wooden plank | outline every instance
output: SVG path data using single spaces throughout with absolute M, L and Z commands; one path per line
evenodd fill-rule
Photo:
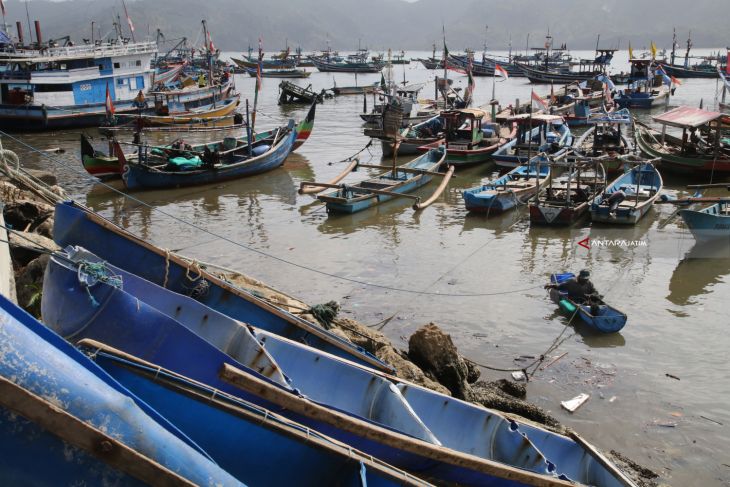
M 450 180 L 454 173 L 455 167 L 453 165 L 449 166 L 449 167 L 440 184 L 431 196 L 427 200 L 422 203 L 418 203 L 414 204 L 413 209 L 417 211 L 424 209 L 433 203 L 443 192 L 447 186 Z
M 149 485 L 164 486 L 186 486 L 195 487 L 193 483 L 89 424 L 78 419 L 62 409 L 3 377 L 0 377 L 0 405 L 26 418 L 62 440 L 83 450 L 107 464 Z

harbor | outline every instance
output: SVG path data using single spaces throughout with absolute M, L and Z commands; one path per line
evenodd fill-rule
M 470 69 L 430 69 L 415 60 L 439 57 L 436 48 L 373 58 L 341 51 L 342 60 L 317 56 L 312 67 L 286 63 L 265 69 L 285 72 L 263 76 L 263 60 L 277 54 L 242 50 L 217 54 L 220 65 L 254 62 L 238 73 L 192 75 L 186 89 L 207 89 L 189 103 L 166 98 L 164 114 L 150 93 L 144 109 L 132 90 L 117 112 L 119 128 L 96 122 L 72 129 L 20 127 L 0 134 L 5 173 L 15 153 L 23 170 L 46 176 L 44 185 L 63 189 L 42 203 L 55 221 L 51 230 L 30 216 L 22 226 L 3 223 L 9 230 L 43 234 L 58 245 L 41 284 L 42 321 L 58 334 L 48 339 L 38 322 L 26 325 L 63 354 L 94 356 L 85 369 L 105 371 L 150 404 L 139 412 L 163 425 L 157 414 L 193 438 L 199 432 L 172 406 L 176 399 L 130 379 L 154 364 L 188 397 L 220 391 L 262 413 L 271 408 L 285 426 L 322 434 L 323 466 L 348 472 L 328 479 L 334 485 L 359 474 L 339 454 L 352 447 L 370 477 L 401 485 L 486 485 L 512 476 L 516 485 L 728 485 L 730 473 L 726 458 L 729 390 L 724 379 L 730 256 L 727 237 L 703 230 L 700 218 L 687 212 L 718 204 L 709 214 L 726 215 L 728 174 L 720 156 L 688 175 L 682 161 L 659 162 L 671 141 L 688 160 L 698 160 L 684 145 L 717 143 L 727 154 L 722 78 L 687 77 L 669 67 L 653 76 L 670 88 L 648 108 L 628 104 L 631 122 L 616 121 L 621 97 L 633 96 L 623 85 L 599 81 L 596 99 L 617 101 L 616 110 L 585 115 L 586 124 L 571 124 L 581 116 L 574 102 L 564 115 L 557 101 L 564 84 L 532 83 L 528 76 L 472 76 Z M 485 411 L 484 405 L 517 422 L 544 465 L 516 458 L 512 463 L 478 452 L 484 437 L 452 434 L 450 428 L 465 428 Z M 182 439 L 175 458 L 189 458 L 187 481 L 199 485 L 202 473 L 229 485 L 285 485 L 286 476 L 267 478 L 226 467 L 232 439 L 207 442 Z M 631 147 L 609 167 L 606 156 L 576 152 L 570 147 L 589 128 L 592 115 L 600 123 L 617 123 Z M 592 178 L 585 204 L 562 227 L 534 221 L 533 207 L 548 208 L 548 191 L 583 187 Z M 451 113 L 470 115 L 434 142 L 415 146 L 416 154 L 384 154 L 388 135 L 405 150 L 409 127 Z M 439 336 L 439 350 L 449 349 L 463 376 L 456 384 L 419 357 L 416 337 Z M 536 128 L 541 121 L 557 125 L 526 139 L 526 163 L 505 167 L 491 154 L 512 140 L 520 122 Z M 364 377 L 386 385 L 393 410 L 363 413 L 349 403 Z M 110 308 L 77 330 L 72 313 L 95 317 L 95 300 L 106 300 L 106 286 L 121 310 L 144 302 L 136 340 L 119 338 L 137 327 Z M 571 441 L 571 451 L 589 451 L 594 466 L 611 473 L 580 476 L 580 465 L 556 454 L 550 439 L 537 441 L 543 428 Z M 567 273 L 587 271 L 602 301 L 598 305 L 555 294 Z M 109 174 L 100 179 L 86 171 L 79 151 L 82 133 Z M 630 72 L 640 50 L 612 49 L 609 76 Z M 11 177 L 12 186 L 3 186 L 3 204 L 13 209 L 33 191 Z M 478 404 L 462 412 L 434 413 L 429 407 L 448 396 Z M 278 78 L 295 69 L 308 73 L 290 78 L 306 101 L 291 104 Z M 424 111 L 405 125 L 399 110 L 394 127 L 391 108 L 407 99 Z M 208 358 L 191 367 L 163 350 L 185 350 Z M 500 380 L 525 391 L 515 402 L 493 390 Z M 613 330 L 600 329 L 598 307 L 621 318 Z M 489 196 L 484 212 L 468 204 L 466 191 Z M 372 112 L 382 121 L 380 140 L 360 115 Z M 477 152 L 477 143 L 490 153 L 461 165 L 458 151 Z M 219 332 L 194 324 L 205 313 L 215 314 Z M 18 239 L 11 248 L 19 283 L 31 260 L 18 265 Z M 94 116 L 101 120 L 110 115 L 108 87 Z M 77 265 L 106 260 L 103 277 Z M 117 227 L 138 239 L 144 254 L 118 236 Z M 78 245 L 95 255 L 67 253 L 56 257 L 68 245 Z M 598 51 L 572 50 L 575 59 L 594 59 Z M 383 443 L 372 446 L 367 428 L 375 426 Z M 266 350 L 263 362 L 249 362 L 251 350 Z M 341 380 L 342 394 L 316 376 Z M 719 49 L 693 48 L 694 55 L 712 57 Z M 76 278 L 85 272 L 99 280 L 90 287 Z M 439 90 L 439 78 L 449 79 L 453 96 Z M 277 453 L 277 440 L 270 437 L 263 452 Z M 323 365 L 300 370 L 310 355 Z M 315 467 L 298 481 L 314 485 Z M 491 51 L 494 59 L 510 59 L 511 51 Z M 175 305 L 192 311 L 185 319 L 175 315 Z M 481 390 L 503 398 L 477 401 Z M 240 329 L 238 338 L 228 344 L 224 333 Z M 489 66 L 476 52 L 470 65 Z M 233 284 L 217 275 L 245 275 Z M 622 199 L 613 208 L 609 197 L 620 190 Z M 164 347 L 144 347 L 145 340 L 160 340 Z M 167 425 L 151 441 L 164 443 Z M 637 130 L 647 142 L 636 150 Z M 221 412 L 235 404 L 207 405 Z M 250 304 L 229 305 L 231 295 Z M 166 466 L 184 477 L 180 464 Z M 351 205 L 340 211 L 327 201 Z M 413 98 L 404 87 L 420 87 Z

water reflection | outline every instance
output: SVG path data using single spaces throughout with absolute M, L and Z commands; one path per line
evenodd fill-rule
M 723 282 L 723 277 L 730 275 L 730 247 L 726 240 L 703 243 L 696 243 L 678 263 L 669 281 L 669 293 L 666 297 L 671 303 L 681 306 L 697 304 L 699 296 L 710 294 L 714 285 Z

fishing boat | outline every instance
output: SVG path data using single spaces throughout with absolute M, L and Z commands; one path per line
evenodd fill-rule
M 324 58 L 312 57 L 310 59 L 319 72 L 336 72 L 359 73 L 379 73 L 385 65 L 385 62 L 381 61 L 374 61 L 370 62 L 364 61 L 356 61 L 346 60 L 339 62 L 325 60 Z
M 660 158 L 663 170 L 684 174 L 699 175 L 723 175 L 730 174 L 730 148 L 722 142 L 722 113 L 685 106 L 681 106 L 653 118 L 653 120 L 663 126 L 661 134 L 641 124 L 637 124 L 635 134 L 637 146 L 643 153 L 652 158 Z M 667 133 L 667 126 L 683 130 L 681 137 L 671 135 Z
M 0 348 L 4 352 L 0 365 L 0 430 L 3 440 L 0 444 L 0 466 L 3 482 L 9 485 L 101 485 L 111 482 L 117 485 L 207 485 L 210 481 L 222 486 L 240 486 L 244 485 L 215 464 L 207 453 L 164 417 L 121 385 L 84 355 L 5 297 L 0 294 Z
M 262 69 L 266 70 L 273 69 L 292 69 L 297 67 L 297 61 L 294 57 L 283 59 L 263 59 L 259 60 L 256 56 L 250 54 L 241 58 L 231 57 L 231 59 L 240 69 L 256 69 L 260 64 Z
M 576 62 L 572 62 L 557 69 L 549 66 L 538 67 L 517 63 L 518 66 L 531 83 L 540 84 L 557 84 L 564 85 L 572 82 L 589 80 L 605 73 L 613 58 L 616 49 L 597 49 L 593 59 L 582 59 Z
M 4 66 L 3 75 L 0 79 L 0 127 L 4 130 L 50 130 L 66 128 L 100 126 L 107 117 L 106 97 L 113 102 L 117 114 L 136 113 L 138 109 L 135 100 L 140 90 L 147 91 L 151 86 L 153 70 L 149 66 L 158 48 L 154 42 L 105 42 L 94 45 L 52 47 L 45 45 L 40 49 L 21 48 L 0 52 L 0 63 Z
M 599 297 L 594 295 L 587 299 L 571 296 L 568 292 L 555 288 L 550 288 L 549 293 L 550 297 L 555 303 L 559 305 L 560 309 L 571 316 L 576 314 L 583 322 L 596 331 L 603 333 L 615 333 L 621 330 L 625 325 L 627 321 L 627 315 L 619 310 L 607 304 Z M 561 274 L 552 274 L 549 282 L 553 285 L 558 285 L 576 276 L 571 273 L 563 273 Z
M 681 64 L 676 63 L 676 49 L 678 45 L 675 31 L 673 38 L 673 45 L 669 62 L 663 62 L 662 66 L 666 73 L 677 78 L 718 78 L 718 70 L 722 70 L 723 67 L 720 62 L 720 56 L 699 56 L 700 62 L 693 64 L 689 63 L 691 58 L 697 59 L 697 57 L 690 56 L 691 49 L 693 46 L 690 36 L 687 40 L 684 58 L 684 62 Z
M 647 109 L 658 105 L 658 104 L 667 102 L 670 95 L 670 88 L 666 84 L 664 78 L 661 74 L 657 74 L 658 65 L 651 59 L 630 59 L 631 67 L 629 83 L 627 87 L 618 91 L 618 93 L 614 98 L 615 103 L 622 108 L 642 108 Z
M 525 77 L 524 73 L 521 68 L 507 60 L 500 62 L 483 54 L 481 61 L 473 60 L 473 56 L 465 55 L 450 55 L 448 61 L 449 65 L 454 66 L 462 70 L 466 70 L 471 69 L 472 75 L 490 77 L 495 76 L 495 67 L 498 63 L 499 66 L 507 71 L 509 77 Z
M 203 152 L 196 152 L 185 147 L 157 152 L 151 152 L 140 146 L 140 155 L 136 161 L 127 161 L 120 146 L 116 143 L 115 152 L 119 158 L 122 171 L 122 179 L 127 189 L 157 188 L 172 188 L 215 183 L 262 173 L 280 167 L 291 152 L 297 136 L 294 121 L 290 120 L 288 126 L 283 130 L 278 128 L 271 139 L 244 141 L 232 137 L 224 139 L 221 143 L 204 145 Z
M 623 162 L 620 157 L 633 152 L 633 145 L 627 135 L 627 131 L 621 128 L 632 123 L 631 115 L 626 108 L 618 111 L 598 113 L 588 118 L 586 123 L 590 126 L 577 140 L 573 146 L 576 153 L 591 158 L 607 156 L 603 159 L 602 164 L 608 174 L 616 173 L 622 170 Z
M 413 155 L 419 153 L 419 147 L 435 143 L 443 139 L 444 122 L 439 114 L 417 124 L 406 127 L 402 129 L 398 137 L 398 155 Z M 365 135 L 379 139 L 381 143 L 383 157 L 392 156 L 395 144 L 392 137 L 390 137 L 381 130 L 365 129 Z
M 506 174 L 483 185 L 468 189 L 463 192 L 464 203 L 468 211 L 490 214 L 498 214 L 509 210 L 521 204 L 526 204 L 528 199 L 536 194 L 545 183 L 549 180 L 551 172 L 551 163 L 545 155 L 537 155 L 531 159 L 529 164 L 516 167 Z
M 115 156 L 115 149 L 114 144 L 110 142 L 109 152 L 106 154 L 94 148 L 88 135 L 81 133 L 81 155 L 83 168 L 90 174 L 103 179 L 121 177 L 122 173 L 122 168 L 119 162 L 119 158 Z M 314 126 L 316 110 L 316 103 L 313 103 L 309 109 L 306 116 L 296 127 L 297 135 L 291 152 L 302 146 L 310 136 Z M 285 130 L 285 126 L 260 132 L 252 132 L 253 141 L 271 140 L 277 130 Z M 198 144 L 191 147 L 191 153 L 203 153 L 206 147 L 221 147 L 225 141 L 220 140 L 203 144 Z M 173 149 L 173 145 L 185 146 L 183 139 L 177 139 L 173 143 L 160 147 L 150 147 L 149 151 L 164 151 Z M 135 161 L 138 157 L 139 151 L 124 153 L 126 161 Z M 249 134 L 245 133 L 241 136 L 235 138 L 238 145 L 244 144 Z
M 701 242 L 722 240 L 726 241 L 730 241 L 730 201 L 721 201 L 700 210 L 683 209 L 679 210 L 679 214 L 697 241 Z
M 412 60 L 419 62 L 428 70 L 440 69 L 444 69 L 444 62 L 443 57 L 439 58 L 436 57 L 436 43 L 433 44 L 432 56 L 428 58 L 417 58 Z
M 266 409 L 157 366 L 152 369 L 149 363 L 100 343 L 82 341 L 81 346 L 99 366 L 161 414 L 168 418 L 197 444 L 204 448 L 222 468 L 251 485 L 270 485 L 274 486 L 299 485 L 307 486 L 328 485 L 352 485 L 366 478 L 369 483 L 390 487 L 403 486 L 429 486 L 427 482 L 388 465 L 347 445 Z M 287 468 L 281 468 L 280 458 L 287 458 Z
M 202 106 L 181 112 L 170 113 L 166 115 L 130 114 L 126 116 L 130 119 L 136 119 L 141 117 L 145 125 L 158 126 L 180 125 L 196 123 L 200 123 L 206 120 L 217 120 L 232 117 L 240 104 L 240 95 L 237 94 L 226 99 L 220 100 L 209 105 Z
M 569 481 L 609 487 L 632 484 L 621 483 L 623 475 L 593 449 L 568 438 L 534 427 L 508 420 L 498 413 L 425 390 L 395 377 L 378 372 L 270 333 L 252 330 L 291 383 L 290 387 L 271 381 L 247 367 L 233 364 L 239 349 L 230 335 L 240 336 L 241 323 L 210 314 L 210 310 L 198 302 L 150 285 L 126 273 L 121 275 L 121 282 L 130 282 L 128 299 L 130 306 L 121 307 L 109 299 L 125 297 L 125 291 L 104 279 L 99 280 L 87 291 L 84 284 L 89 276 L 55 257 L 49 265 L 49 301 L 66 294 L 66 303 L 73 301 L 78 313 L 48 304 L 51 326 L 58 327 L 90 350 L 109 352 L 102 344 L 87 342 L 92 336 L 102 336 L 125 354 L 117 353 L 121 363 L 132 354 L 147 362 L 150 356 L 166 362 L 169 371 L 146 367 L 152 376 L 162 373 L 163 380 L 178 374 L 218 392 L 224 401 L 227 397 L 271 406 L 270 411 L 357 446 L 362 445 L 365 453 L 396 464 L 414 474 L 438 481 L 466 485 L 481 485 L 510 480 L 510 485 L 574 485 Z M 166 340 L 180 341 L 188 347 L 201 348 L 200 360 L 191 361 L 178 349 L 164 346 Z M 193 430 L 185 429 L 194 418 L 188 414 L 181 429 L 197 440 L 204 429 L 198 419 Z M 163 328 L 144 326 L 142 320 L 157 311 L 156 322 L 164 323 Z M 530 441 L 531 435 L 551 452 L 549 458 Z M 164 407 L 178 420 L 184 411 L 178 404 L 173 412 L 172 405 Z M 210 355 L 211 345 L 219 347 L 231 356 Z M 105 305 L 99 311 L 89 300 L 89 292 Z M 426 424 L 413 409 L 418 408 L 427 419 Z M 116 308 L 127 312 L 114 314 L 107 308 Z M 443 439 L 436 436 L 431 429 L 438 430 Z M 130 319 L 127 313 L 134 314 L 139 319 Z M 150 396 L 155 408 L 160 405 Z M 125 383 L 124 376 L 113 373 Z M 473 426 L 488 424 L 486 429 Z M 414 405 L 404 398 L 412 397 Z
M 472 108 L 442 111 L 440 116 L 444 123 L 444 139 L 419 147 L 418 150 L 424 152 L 445 144 L 447 151 L 446 164 L 461 167 L 491 162 L 494 153 L 514 138 L 517 132 L 517 125 L 513 124 L 505 126 L 495 123 L 484 123 L 483 119 L 487 116 L 483 110 Z
M 353 213 L 364 210 L 378 204 L 411 192 L 429 183 L 433 175 L 443 164 L 446 157 L 446 150 L 441 147 L 437 149 L 432 149 L 407 163 L 393 168 L 375 177 L 352 184 L 342 184 L 337 190 L 317 195 L 318 200 L 325 202 L 328 212 Z
M 54 239 L 59 246 L 78 245 L 87 249 L 110 263 L 175 292 L 189 296 L 194 289 L 207 289 L 204 294 L 196 293 L 200 302 L 231 317 L 295 340 L 305 340 L 308 344 L 368 365 L 375 368 L 390 370 L 389 366 L 364 350 L 321 328 L 255 295 L 250 291 L 237 287 L 202 269 L 197 268 L 194 275 L 190 274 L 191 263 L 169 252 L 149 244 L 73 201 L 56 205 L 54 224 Z
M 591 202 L 606 187 L 606 174 L 601 158 L 589 159 L 569 155 L 562 163 L 554 163 L 565 167 L 566 173 L 559 177 L 551 177 L 538 194 L 529 204 L 530 223 L 544 225 L 571 225 L 577 222 L 587 215 Z
M 593 200 L 590 206 L 591 221 L 615 224 L 625 224 L 634 225 L 647 213 L 660 195 L 663 185 L 662 177 L 652 162 L 657 162 L 655 161 L 641 162 L 609 184 L 604 191 Z
M 311 74 L 311 72 L 302 69 L 290 68 L 282 68 L 280 69 L 270 69 L 262 70 L 260 74 L 262 78 L 308 78 Z M 255 68 L 244 68 L 244 70 L 250 77 L 257 77 L 258 70 Z
M 324 99 L 324 94 L 325 90 L 319 93 L 314 92 L 310 83 L 307 87 L 302 87 L 288 81 L 282 81 L 279 85 L 279 91 L 278 104 L 284 104 L 303 103 L 312 104 L 317 102 L 321 103 Z
M 496 150 L 492 156 L 498 166 L 512 168 L 524 164 L 533 156 L 539 153 L 544 153 L 555 157 L 563 155 L 572 146 L 574 139 L 569 127 L 564 121 L 563 117 L 558 115 L 525 113 L 507 117 L 505 122 L 513 124 L 516 128 L 515 136 L 509 141 Z

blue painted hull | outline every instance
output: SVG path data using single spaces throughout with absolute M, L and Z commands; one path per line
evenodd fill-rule
M 517 167 L 528 162 L 528 152 L 523 149 L 516 153 L 515 149 L 518 144 L 526 144 L 528 139 L 522 140 L 522 137 L 518 137 L 504 145 L 492 154 L 492 158 L 498 166 L 512 168 Z M 544 143 L 533 143 L 529 158 L 531 158 L 542 152 L 546 152 L 555 157 L 562 155 L 569 149 L 573 142 L 573 137 L 569 130 L 562 138 L 556 151 L 552 144 Z M 540 134 L 540 127 L 535 127 L 530 130 L 531 137 L 536 136 Z
M 730 241 L 730 204 L 724 202 L 720 202 L 698 211 L 686 209 L 679 210 L 679 213 L 685 223 L 697 241 L 706 241 L 723 240 Z
M 292 150 L 298 133 L 292 129 L 289 134 L 268 152 L 262 155 L 250 158 L 246 157 L 242 160 L 211 169 L 205 169 L 186 171 L 170 171 L 156 170 L 142 164 L 130 163 L 123 165 L 122 176 L 125 185 L 128 189 L 181 187 L 215 183 L 249 176 L 272 170 L 282 165 Z M 246 156 L 234 156 L 242 158 Z
M 519 166 L 503 176 L 480 186 L 465 190 L 462 194 L 467 211 L 491 214 L 507 211 L 524 202 L 538 191 L 542 183 L 536 183 L 536 176 L 544 181 L 550 176 L 550 168 L 546 162 L 540 166 L 539 176 L 534 158 L 529 171 L 527 166 Z
M 627 321 L 627 315 L 613 307 L 601 301 L 592 311 L 591 306 L 578 301 L 575 297 L 570 295 L 566 292 L 558 289 L 550 289 L 550 298 L 563 310 L 570 314 L 577 313 L 578 317 L 587 325 L 596 331 L 603 333 L 615 333 L 621 330 L 625 325 Z M 567 279 L 574 277 L 574 274 L 568 273 L 563 274 L 553 274 L 551 277 L 551 284 L 560 283 Z
M 640 93 L 636 94 L 624 95 L 615 96 L 614 101 L 622 108 L 630 108 L 649 109 L 662 102 L 667 98 L 667 95 L 654 96 L 646 93 Z
M 650 164 L 643 164 L 633 168 L 628 172 L 623 174 L 608 185 L 604 192 L 596 197 L 592 202 L 590 208 L 591 221 L 597 222 L 634 225 L 650 210 L 654 202 L 658 198 L 663 187 L 663 182 L 661 176 L 654 166 Z M 625 201 L 613 210 L 609 204 L 608 198 L 617 191 L 622 191 L 626 196 Z M 637 199 L 637 184 L 639 198 Z
M 72 203 L 63 203 L 56 206 L 54 226 L 54 240 L 62 247 L 70 245 L 80 245 L 114 265 L 160 285 L 166 281 L 166 288 L 183 295 L 190 295 L 193 290 L 205 286 L 207 291 L 196 300 L 231 317 L 291 339 L 304 342 L 312 346 L 363 364 L 386 370 L 391 368 L 364 350 L 321 328 L 270 304 L 247 291 L 233 286 L 203 271 L 198 276 L 197 271 L 189 272 L 181 260 L 172 257 L 168 260 L 164 251 L 145 243 L 110 223 Z
M 206 485 L 212 482 L 222 485 L 238 486 L 242 484 L 214 464 L 203 450 L 165 419 L 123 387 L 86 357 L 4 297 L 0 295 L 0 349 L 4 358 L 0 363 L 0 376 L 5 384 L 13 384 L 23 391 L 51 404 L 79 421 L 107 434 L 142 455 L 195 484 Z M 103 453 L 73 446 L 40 425 L 48 419 L 45 414 L 26 421 L 23 410 L 9 409 L 4 405 L 15 397 L 4 394 L 0 411 L 0 430 L 3 435 L 0 444 L 0 472 L 5 485 L 144 485 L 129 474 L 105 462 Z M 62 431 L 70 436 L 75 439 L 74 431 Z
M 44 286 L 43 311 L 49 324 L 75 340 L 92 338 L 247 401 L 253 402 L 354 446 L 389 463 L 427 477 L 468 485 L 527 485 L 522 482 L 508 481 L 510 465 L 551 478 L 552 468 L 538 451 L 504 418 L 493 418 L 488 429 L 476 444 L 487 442 L 480 450 L 462 445 L 463 451 L 477 463 L 470 468 L 459 467 L 458 453 L 441 447 L 439 441 L 413 411 L 391 379 L 306 346 L 261 331 L 256 334 L 296 390 L 314 403 L 343 412 L 365 421 L 368 430 L 378 427 L 395 432 L 411 446 L 410 450 L 383 440 L 382 434 L 366 435 L 344 425 L 292 412 L 290 407 L 235 388 L 219 378 L 222 363 L 232 365 L 248 376 L 262 380 L 274 387 L 290 391 L 289 387 L 276 384 L 235 361 L 237 351 L 225 337 L 232 335 L 225 327 L 233 325 L 208 312 L 206 321 L 195 318 L 204 312 L 195 313 L 189 309 L 197 303 L 177 299 L 168 291 L 135 281 L 134 275 L 121 274 L 125 289 L 141 293 L 134 296 L 101 281 L 85 291 L 74 268 L 52 260 L 48 268 Z M 159 311 L 153 304 L 190 321 L 182 325 Z M 419 452 L 429 446 L 444 458 L 437 461 Z M 226 347 L 227 356 L 214 347 Z M 223 326 L 219 332 L 211 332 L 210 328 Z M 93 306 L 88 293 L 100 304 Z M 201 333 L 207 340 L 195 336 L 193 332 Z M 440 403 L 446 398 L 440 395 L 436 400 Z
M 192 382 L 184 377 L 155 369 L 151 370 L 143 365 L 103 351 L 93 355 L 94 360 L 113 377 L 170 420 L 206 450 L 222 468 L 253 485 L 281 486 L 298 485 L 305 486 L 336 485 L 358 487 L 365 485 L 386 486 L 409 485 L 425 485 L 425 483 L 391 467 L 361 454 L 316 432 L 252 404 L 214 390 L 204 385 Z

